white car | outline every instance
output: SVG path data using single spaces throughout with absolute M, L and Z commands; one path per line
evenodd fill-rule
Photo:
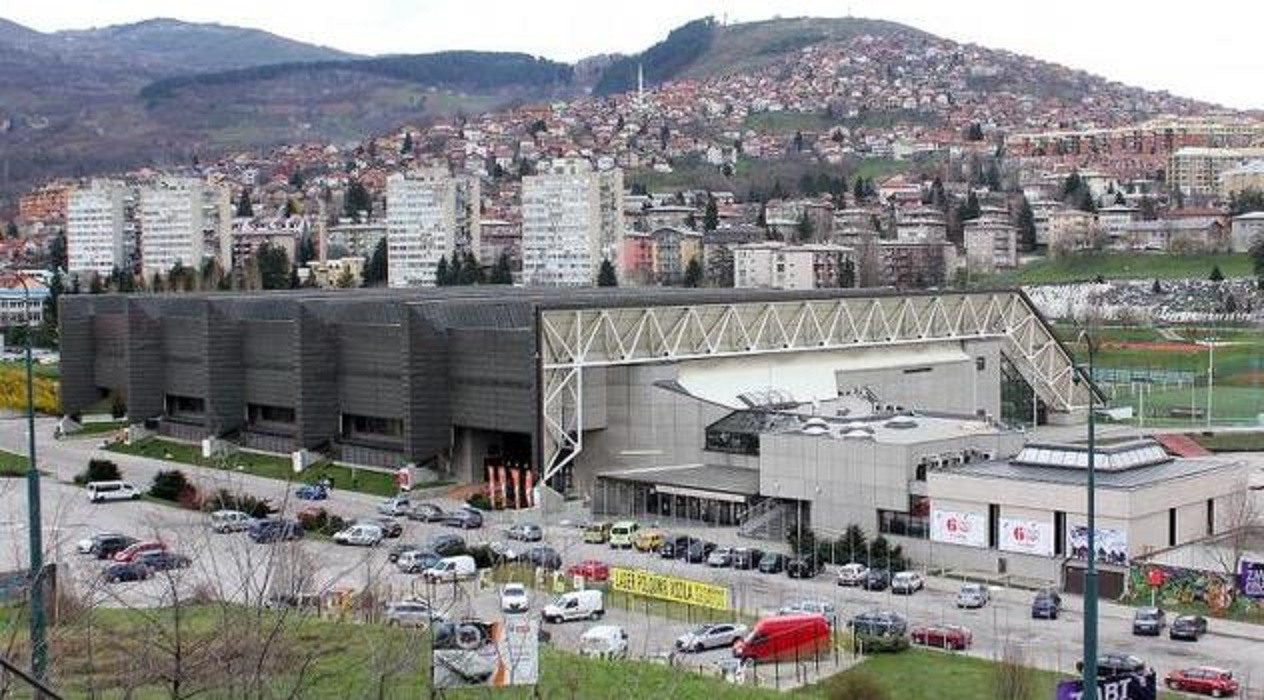
M 392 498 L 386 499 L 378 503 L 377 510 L 380 514 L 387 516 L 399 516 L 408 514 L 411 510 L 412 506 L 409 498 L 405 496 L 397 496 Z
M 89 501 L 93 503 L 99 503 L 118 500 L 138 500 L 141 496 L 141 492 L 130 483 L 125 481 L 101 481 L 99 482 L 90 482 L 85 485 L 88 495 Z
M 384 619 L 388 626 L 426 627 L 432 620 L 440 622 L 445 621 L 445 617 L 432 609 L 427 601 L 420 599 L 407 599 L 403 600 L 388 602 L 385 607 Z
M 223 534 L 248 530 L 254 519 L 245 512 L 234 510 L 219 510 L 211 514 L 211 528 L 215 533 Z
M 920 573 L 913 571 L 902 571 L 896 573 L 892 579 L 891 586 L 892 593 L 911 594 L 924 589 L 924 580 Z
M 982 608 L 990 601 L 990 593 L 988 588 L 985 584 L 967 583 L 962 586 L 956 598 L 956 606 L 959 608 Z
M 868 567 L 859 563 L 852 562 L 843 565 L 838 569 L 837 584 L 840 586 L 854 587 L 862 585 L 868 572 Z
M 524 613 L 528 611 L 530 606 L 530 601 L 529 594 L 525 586 L 519 583 L 509 583 L 502 588 L 501 595 L 501 608 L 504 613 Z
M 810 614 L 823 616 L 831 627 L 835 627 L 838 621 L 835 607 L 833 603 L 821 600 L 802 600 L 781 607 L 778 611 L 779 615 L 794 614 Z
M 727 567 L 732 565 L 732 548 L 728 547 L 716 547 L 707 558 L 706 562 L 709 567 Z
M 675 647 L 678 651 L 687 652 L 701 652 L 708 649 L 730 647 L 738 641 L 746 636 L 748 629 L 746 625 L 734 623 L 719 623 L 702 625 L 681 636 L 675 640 Z
M 359 523 L 351 526 L 334 534 L 333 539 L 337 544 L 360 546 L 374 546 L 380 543 L 383 538 L 383 532 L 380 526 L 367 523 Z
M 581 656 L 611 659 L 626 658 L 628 651 L 628 635 L 621 627 L 613 625 L 597 625 L 584 632 L 580 639 L 580 652 Z
M 113 538 L 122 537 L 121 533 L 107 532 L 101 532 L 87 538 L 76 541 L 76 551 L 80 554 L 90 554 L 95 553 L 97 545 L 101 540 Z

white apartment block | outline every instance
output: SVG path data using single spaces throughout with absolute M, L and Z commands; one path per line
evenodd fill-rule
M 622 171 L 617 169 L 595 173 L 585 159 L 558 159 L 544 173 L 522 178 L 522 250 L 524 283 L 530 286 L 591 286 L 595 284 L 602 261 L 609 260 L 618 270 L 618 256 L 623 237 Z
M 178 263 L 186 267 L 201 267 L 204 247 L 203 214 L 203 182 L 190 178 L 166 178 L 140 188 L 139 206 L 141 257 L 144 274 L 150 275 L 156 272 L 165 275 Z
M 440 260 L 456 251 L 477 253 L 479 249 L 480 189 L 478 179 L 469 177 L 453 177 L 443 168 L 429 168 L 394 174 L 388 178 L 386 188 L 388 272 L 389 285 L 393 287 L 432 286 L 436 284 L 436 271 Z
M 739 288 L 791 289 L 839 288 L 843 264 L 854 259 L 853 250 L 847 247 L 828 244 L 790 245 L 775 241 L 739 245 L 734 247 L 734 287 Z
M 1016 230 L 1003 211 L 987 212 L 978 218 L 964 222 L 964 243 L 967 265 L 970 271 L 975 272 L 990 273 L 998 269 L 1013 268 L 1018 266 L 1017 241 Z
M 1170 156 L 1166 175 L 1168 184 L 1185 195 L 1215 195 L 1220 191 L 1221 175 L 1251 160 L 1264 158 L 1264 148 L 1257 147 L 1243 148 L 1221 148 L 1187 147 L 1178 150 Z
M 114 269 L 126 267 L 124 236 L 124 186 L 119 182 L 108 180 L 93 180 L 88 187 L 76 188 L 69 196 L 67 210 L 66 237 L 67 269 L 72 274 L 86 274 L 95 273 L 103 277 L 110 275 Z

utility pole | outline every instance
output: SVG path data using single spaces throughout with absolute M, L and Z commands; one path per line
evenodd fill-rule
M 27 495 L 28 499 L 30 628 L 31 664 L 34 678 L 42 682 L 47 678 L 47 654 L 45 606 L 43 597 L 44 575 L 43 568 L 40 479 L 36 458 L 36 439 L 34 414 L 32 346 L 34 329 L 31 322 L 29 284 L 25 276 L 18 272 L 18 279 L 24 288 L 24 302 L 26 309 L 27 327 L 25 348 L 28 439 Z
M 1206 426 L 1210 428 L 1212 424 L 1213 394 L 1214 382 L 1214 349 L 1217 338 L 1213 336 L 1206 340 L 1209 352 L 1208 361 L 1208 369 L 1206 422 Z
M 1094 350 L 1091 336 L 1083 329 L 1079 338 L 1085 341 L 1088 355 L 1088 375 L 1084 378 L 1089 392 L 1087 433 L 1088 441 L 1087 470 L 1087 564 L 1084 576 L 1083 665 L 1083 690 L 1086 700 L 1097 700 L 1098 593 L 1096 560 L 1095 505 L 1095 413 L 1096 391 L 1092 380 L 1093 374 Z

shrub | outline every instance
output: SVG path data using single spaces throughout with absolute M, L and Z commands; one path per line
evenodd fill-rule
M 347 520 L 322 508 L 317 507 L 302 510 L 297 515 L 297 519 L 305 531 L 318 533 L 326 535 L 332 535 L 345 528 L 350 524 Z
M 173 502 L 178 502 L 186 491 L 194 489 L 181 470 L 167 470 L 156 473 L 148 494 L 157 499 Z
M 220 510 L 237 510 L 245 513 L 255 518 L 266 518 L 279 510 L 267 499 L 263 499 L 247 494 L 232 492 L 226 489 L 219 489 L 212 495 L 201 500 L 201 509 L 205 512 L 212 512 Z
M 91 482 L 102 481 L 114 481 L 123 479 L 120 469 L 113 461 L 102 459 L 90 459 L 85 470 L 74 477 L 74 483 L 81 485 Z
M 492 503 L 485 493 L 480 492 L 474 494 L 467 498 L 466 503 L 472 507 L 484 511 L 493 509 Z
M 871 675 L 861 672 L 850 672 L 834 676 L 825 683 L 825 696 L 831 700 L 888 700 L 891 696 L 882 685 Z
M 480 544 L 468 548 L 466 553 L 473 557 L 477 568 L 482 569 L 492 568 L 499 564 L 503 561 L 501 556 L 497 555 L 488 545 Z

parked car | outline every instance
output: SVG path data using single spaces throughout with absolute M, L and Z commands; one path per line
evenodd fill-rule
M 891 587 L 892 593 L 910 595 L 924 588 L 924 580 L 920 573 L 913 571 L 902 571 L 896 573 L 892 578 Z
M 152 572 L 188 568 L 191 564 L 191 558 L 185 555 L 163 550 L 153 550 L 140 553 L 134 558 L 133 563 L 141 564 Z
M 407 599 L 387 602 L 385 606 L 384 621 L 388 626 L 411 627 L 425 627 L 433 621 L 441 622 L 445 620 L 444 616 L 433 609 L 427 601 L 419 599 Z
M 397 538 L 402 535 L 403 525 L 396 520 L 390 517 L 382 516 L 374 517 L 370 516 L 357 519 L 354 524 L 362 524 L 371 525 L 379 528 L 382 532 L 383 538 Z
M 760 560 L 758 566 L 758 572 L 768 574 L 776 574 L 784 571 L 788 560 L 787 556 L 783 554 L 774 552 L 767 552 Z
M 539 545 L 528 550 L 522 557 L 528 564 L 548 570 L 559 570 L 562 566 L 562 559 L 560 554 L 556 550 L 549 546 L 545 545 Z
M 463 554 L 467 548 L 464 538 L 458 535 L 452 534 L 437 534 L 431 538 L 427 546 L 428 549 L 436 553 L 442 557 Z
M 869 591 L 883 591 L 890 585 L 891 579 L 890 573 L 884 569 L 869 569 L 866 573 L 862 582 L 862 589 Z
M 1165 677 L 1165 685 L 1169 688 L 1176 691 L 1196 693 L 1219 698 L 1237 695 L 1239 688 L 1239 684 L 1230 671 L 1212 666 L 1200 666 L 1172 671 Z
M 1105 677 L 1116 675 L 1136 673 L 1144 673 L 1148 670 L 1146 663 L 1138 657 L 1126 653 L 1109 651 L 1099 654 L 1097 662 L 1099 677 Z M 1076 665 L 1077 672 L 1083 672 L 1083 660 L 1077 660 Z
M 511 540 L 516 540 L 526 542 L 537 542 L 543 540 L 543 530 L 538 524 L 530 523 L 521 523 L 510 526 L 506 531 L 506 537 Z
M 109 583 L 143 581 L 152 576 L 149 568 L 139 562 L 117 562 L 108 566 L 102 574 L 105 582 Z
M 783 606 L 779 609 L 778 614 L 815 614 L 823 616 L 831 627 L 837 626 L 837 613 L 833 603 L 821 600 L 802 600 Z
M 377 505 L 377 512 L 383 515 L 392 517 L 406 515 L 412 510 L 412 504 L 410 498 L 405 495 L 399 495 L 380 501 Z
M 298 487 L 295 491 L 295 497 L 301 500 L 305 500 L 316 501 L 328 499 L 328 490 L 323 484 L 305 484 Z
M 160 551 L 164 551 L 168 548 L 166 544 L 157 540 L 148 540 L 134 543 L 113 555 L 112 560 L 116 562 L 125 563 L 134 561 L 140 555 L 146 552 Z
M 224 534 L 248 530 L 254 519 L 249 514 L 236 510 L 220 510 L 211 514 L 211 528 L 214 533 Z
M 740 547 L 734 549 L 732 553 L 732 564 L 733 568 L 741 570 L 751 570 L 757 568 L 763 554 L 760 549 L 748 547 Z
M 513 562 L 518 560 L 519 556 L 519 551 L 505 541 L 496 540 L 486 544 L 487 548 L 491 554 L 495 563 Z
M 528 592 L 524 584 L 518 583 L 508 583 L 503 586 L 501 590 L 500 601 L 501 610 L 506 613 L 524 613 L 528 611 L 530 600 Z
M 429 582 L 447 582 L 471 578 L 477 575 L 477 568 L 473 557 L 468 555 L 458 555 L 443 558 L 422 572 L 423 577 Z
M 610 575 L 609 566 L 602 561 L 589 559 L 572 565 L 566 569 L 566 574 L 571 577 L 578 576 L 584 577 L 587 581 L 598 582 L 603 582 L 608 580 Z
M 634 521 L 620 521 L 615 523 L 611 526 L 609 538 L 609 544 L 612 549 L 632 549 L 634 539 L 639 530 L 639 524 Z
M 416 503 L 405 515 L 410 519 L 425 522 L 441 522 L 446 516 L 445 511 L 440 507 L 432 503 L 423 503 Z
M 378 525 L 361 523 L 352 525 L 334 534 L 332 539 L 336 544 L 358 546 L 375 546 L 380 543 L 383 538 L 383 531 Z
M 675 639 L 675 649 L 679 651 L 698 653 L 709 649 L 730 647 L 747 635 L 749 630 L 746 625 L 735 623 L 716 623 L 702 625 Z
M 108 535 L 102 537 L 96 541 L 95 548 L 92 552 L 97 559 L 112 559 L 114 555 L 124 550 L 138 542 L 136 538 L 124 535 Z
M 1061 611 L 1062 603 L 1060 596 L 1057 592 L 1049 589 L 1044 589 L 1035 594 L 1031 607 L 1031 614 L 1032 618 L 1044 618 L 1053 620 L 1057 619 Z
M 88 494 L 88 498 L 91 503 L 101 503 L 109 501 L 126 500 L 135 500 L 140 498 L 141 492 L 128 482 L 124 481 L 99 481 L 95 482 L 89 482 L 84 486 Z
M 811 659 L 827 652 L 830 647 L 830 628 L 821 615 L 778 615 L 760 619 L 745 637 L 734 644 L 733 653 L 736 658 L 758 663 L 785 660 L 800 660 Z
M 859 563 L 852 562 L 840 566 L 838 570 L 837 581 L 838 586 L 854 587 L 861 586 L 868 571 L 868 567 Z
M 396 562 L 397 568 L 404 573 L 420 573 L 436 565 L 442 557 L 432 550 L 408 550 L 400 555 Z
M 634 540 L 634 547 L 641 552 L 653 552 L 658 551 L 665 541 L 665 535 L 661 531 L 653 530 L 645 530 L 638 533 Z
M 80 540 L 76 541 L 76 551 L 80 554 L 95 554 L 102 541 L 118 538 L 126 537 L 120 533 L 106 532 L 101 532 Z
M 732 548 L 728 547 L 716 547 L 708 556 L 706 562 L 709 567 L 714 567 L 718 568 L 725 567 L 730 567 L 732 564 Z
M 627 657 L 628 651 L 628 633 L 619 626 L 611 625 L 598 625 L 586 630 L 580 637 L 579 652 L 581 656 L 606 659 L 622 659 Z
M 299 539 L 303 537 L 304 531 L 301 524 L 295 521 L 272 518 L 254 520 L 248 531 L 249 538 L 256 543 L 270 543 L 280 541 L 286 541 Z
M 661 557 L 667 559 L 681 559 L 685 558 L 688 548 L 693 539 L 690 536 L 681 535 L 668 537 L 658 550 Z
M 1201 636 L 1207 632 L 1207 619 L 1200 615 L 1180 615 L 1173 619 L 1169 628 L 1169 638 L 1175 640 L 1197 641 Z
M 856 615 L 849 621 L 848 626 L 852 630 L 853 639 L 859 648 L 864 651 L 901 651 L 909 647 L 908 626 L 906 619 L 897 613 L 888 611 L 872 611 Z
M 955 600 L 957 608 L 964 608 L 977 609 L 986 606 L 990 600 L 990 592 L 988 588 L 985 584 L 973 583 L 966 583 L 961 586 Z
M 423 546 L 413 543 L 406 543 L 404 544 L 397 544 L 391 547 L 388 551 L 388 561 L 391 563 L 397 563 L 401 555 L 407 552 L 418 551 L 424 550 Z
M 943 625 L 927 625 L 916 627 L 911 631 L 911 639 L 914 644 L 958 651 L 968 649 L 972 643 L 972 631 L 967 627 L 958 625 L 947 624 Z
M 448 512 L 443 521 L 443 525 L 465 529 L 476 529 L 482 527 L 483 523 L 483 517 L 480 511 L 470 508 L 459 508 L 452 511 Z
M 689 563 L 703 563 L 716 547 L 716 543 L 698 539 L 693 539 L 686 549 L 684 559 Z
M 1154 607 L 1142 607 L 1135 612 L 1132 628 L 1133 635 L 1158 636 L 1166 625 L 1166 616 L 1164 610 Z
M 542 616 L 545 622 L 555 623 L 567 621 L 586 619 L 596 620 L 604 615 L 604 598 L 601 591 L 592 589 L 564 593 L 543 609 Z
M 786 573 L 789 578 L 795 578 L 804 579 L 813 578 L 819 574 L 819 567 L 815 558 L 809 557 L 797 557 L 789 560 L 786 564 Z
M 583 542 L 593 544 L 604 544 L 608 542 L 610 533 L 611 524 L 608 522 L 593 522 L 585 526 L 582 538 Z

